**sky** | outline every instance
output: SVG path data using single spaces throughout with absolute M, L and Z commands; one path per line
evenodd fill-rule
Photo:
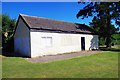
M 77 20 L 76 15 L 80 9 L 81 9 L 86 5 L 82 4 L 78 4 L 77 2 L 2 2 L 2 13 L 5 14 L 9 15 L 11 19 L 16 19 L 17 21 L 19 14 L 24 14 L 32 16 L 36 16 L 41 17 L 48 18 L 56 20 L 61 20 L 66 22 L 70 22 L 84 24 L 89 25 L 89 21 L 90 23 L 92 19 L 92 17 L 87 18 L 83 19 L 80 18 L 78 19 Z

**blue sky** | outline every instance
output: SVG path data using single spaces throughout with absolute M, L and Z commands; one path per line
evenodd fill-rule
M 89 25 L 89 23 L 92 19 L 91 17 L 89 18 L 85 18 L 83 21 L 81 18 L 77 19 L 76 16 L 76 15 L 80 9 L 81 9 L 86 5 L 80 4 L 79 4 L 76 2 L 2 2 L 2 13 L 7 14 L 13 19 L 16 19 L 17 21 L 18 16 L 20 13 L 33 16 L 43 17 L 57 20 L 62 20 L 67 22 L 71 22 L 84 24 Z

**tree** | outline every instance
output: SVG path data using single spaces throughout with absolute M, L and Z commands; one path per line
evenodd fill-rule
M 113 34 L 112 37 L 113 41 L 111 41 L 115 44 L 119 44 L 120 46 L 120 33 L 115 33 L 117 34 Z
M 120 2 L 106 2 L 108 3 L 104 2 L 105 3 L 101 2 L 97 2 L 93 3 L 95 2 L 91 2 L 89 3 L 81 10 L 80 10 L 76 16 L 78 17 L 76 18 L 82 17 L 82 19 L 87 18 L 90 16 L 94 16 L 94 19 L 97 19 L 99 24 L 103 24 L 98 26 L 105 28 L 105 25 L 107 30 L 106 33 L 106 47 L 109 48 L 111 47 L 111 26 L 110 28 L 111 24 L 111 21 L 114 20 L 117 26 L 118 24 L 120 27 Z
M 15 19 L 10 19 L 10 17 L 8 15 L 4 14 L 0 15 L 2 16 L 2 43 L 3 51 L 6 50 L 8 51 L 12 49 L 10 48 L 13 48 L 13 35 L 16 22 Z
M 0 35 L 2 35 L 2 15 L 0 15 Z M 2 36 L 0 36 L 0 51 L 2 47 Z
M 99 36 L 99 44 L 101 45 L 105 45 L 106 41 L 105 43 L 107 35 L 105 34 L 107 31 L 107 26 L 105 25 L 105 21 L 103 20 L 98 19 L 94 18 L 93 19 L 91 23 L 90 21 L 90 28 L 94 29 L 95 33 L 96 31 Z M 110 34 L 114 34 L 118 32 L 119 30 L 119 28 L 115 28 L 114 25 L 110 24 L 110 28 L 111 28 Z M 112 36 L 111 39 L 112 40 L 113 40 Z

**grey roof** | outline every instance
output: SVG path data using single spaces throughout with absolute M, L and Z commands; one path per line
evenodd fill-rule
M 83 24 L 79 24 L 75 23 L 67 22 L 55 20 L 44 18 L 33 16 L 31 16 L 20 14 L 20 18 L 21 16 L 22 18 L 26 24 L 27 24 L 30 29 L 45 30 L 53 30 L 57 31 L 70 32 L 85 33 L 93 33 L 89 27 Z

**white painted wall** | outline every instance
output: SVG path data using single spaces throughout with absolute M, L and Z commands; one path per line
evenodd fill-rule
M 17 55 L 18 53 L 23 55 L 26 56 L 30 56 L 28 57 L 32 56 L 30 54 L 30 33 L 28 28 L 22 20 L 21 17 L 18 23 L 18 24 L 14 37 L 14 50 Z
M 20 17 L 18 24 L 14 37 L 14 48 L 16 53 L 19 53 L 25 56 L 34 57 L 46 55 L 54 55 L 64 53 L 72 52 L 81 51 L 81 37 L 85 37 L 85 50 L 98 49 L 98 36 L 96 35 L 80 34 L 74 34 L 62 33 L 58 33 L 42 32 L 35 32 L 31 31 L 31 33 L 28 28 L 22 20 Z M 42 39 L 46 37 L 50 38 L 49 39 L 45 41 L 45 40 Z M 50 43 L 46 41 L 52 41 L 50 42 Z M 51 43 L 51 45 L 47 45 L 49 44 Z M 45 44 L 46 42 L 46 46 Z M 52 37 L 52 40 L 51 39 Z
M 98 36 L 96 35 L 78 34 L 73 34 L 61 33 L 57 33 L 41 32 L 30 32 L 31 40 L 31 57 L 34 57 L 46 55 L 53 55 L 57 54 L 64 53 L 72 52 L 81 51 L 81 37 L 85 37 L 85 50 L 94 49 L 98 49 Z M 43 44 L 44 42 L 42 41 L 42 37 L 52 37 L 52 46 L 48 46 L 46 48 Z

